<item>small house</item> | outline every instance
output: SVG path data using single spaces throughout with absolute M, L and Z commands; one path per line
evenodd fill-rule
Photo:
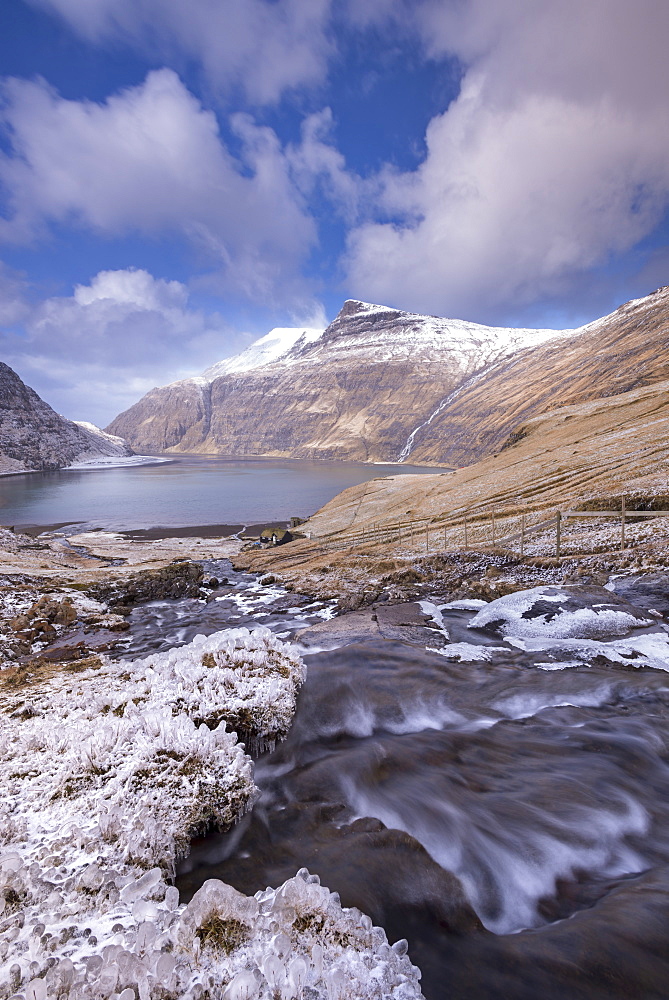
M 284 544 L 293 540 L 293 536 L 291 532 L 286 529 L 278 528 L 264 528 L 260 535 L 260 542 L 264 545 L 277 545 Z

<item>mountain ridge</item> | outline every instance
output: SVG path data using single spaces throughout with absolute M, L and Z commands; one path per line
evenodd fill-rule
M 309 340 L 296 336 L 286 351 L 252 368 L 234 371 L 236 359 L 228 359 L 228 370 L 211 380 L 200 375 L 154 389 L 112 421 L 107 430 L 128 440 L 134 448 L 152 452 L 174 452 L 369 461 L 396 461 L 409 434 L 448 394 L 480 367 L 552 338 L 572 335 L 572 331 L 536 330 L 488 327 L 470 322 L 416 314 L 355 300 L 347 300 L 334 321 L 321 333 L 315 331 Z M 271 336 L 272 332 L 247 349 L 247 354 Z
M 445 464 L 466 465 L 498 450 L 518 426 L 535 417 L 554 409 L 618 395 L 644 385 L 651 385 L 669 379 L 669 286 L 663 286 L 648 295 L 625 303 L 613 312 L 574 331 L 575 335 L 565 340 L 547 342 L 486 367 L 447 404 L 423 435 L 417 435 L 410 455 L 418 463 L 434 464 L 438 460 Z
M 134 454 L 124 440 L 111 436 L 93 425 L 71 421 L 57 413 L 7 365 L 0 361 L 0 474 L 6 474 L 39 471 L 53 471 L 78 463 L 84 463 L 105 457 L 127 457 Z

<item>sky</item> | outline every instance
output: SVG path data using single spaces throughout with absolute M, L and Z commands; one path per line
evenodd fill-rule
M 3 0 L 0 11 L 0 357 L 60 413 L 104 425 L 152 387 L 189 376 L 240 350 L 275 326 L 325 326 L 348 298 L 501 326 L 574 327 L 669 282 L 669 9 L 664 0 L 353 0 Z

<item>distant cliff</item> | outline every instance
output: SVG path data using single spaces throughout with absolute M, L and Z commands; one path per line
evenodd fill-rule
M 522 423 L 554 409 L 610 397 L 669 379 L 669 287 L 664 287 L 647 296 L 628 302 L 614 312 L 575 331 L 572 335 L 521 351 L 509 358 L 488 366 L 444 404 L 431 423 L 416 434 L 410 458 L 417 463 L 463 466 L 479 460 L 513 441 L 512 434 L 523 434 Z
M 30 388 L 24 384 L 20 378 L 9 366 L 0 361 L 0 473 L 54 470 L 105 456 L 129 456 L 133 452 L 124 441 L 114 438 L 91 425 L 80 425 L 59 415 Z
M 502 329 L 404 312 L 349 299 L 326 331 L 273 330 L 236 359 L 218 363 L 201 376 L 154 389 L 110 424 L 108 430 L 127 439 L 137 450 L 368 461 L 397 461 L 414 429 L 436 409 L 441 401 L 480 368 L 508 357 L 521 348 L 560 335 L 553 331 Z
M 466 465 L 500 448 L 518 424 L 556 407 L 604 397 L 669 378 L 669 290 L 664 289 L 624 305 L 612 314 L 576 330 L 532 330 L 493 328 L 466 322 L 412 314 L 349 299 L 326 331 L 276 330 L 241 354 L 211 367 L 204 375 L 155 389 L 113 421 L 108 430 L 123 437 L 137 450 L 368 461 L 408 461 L 428 465 Z

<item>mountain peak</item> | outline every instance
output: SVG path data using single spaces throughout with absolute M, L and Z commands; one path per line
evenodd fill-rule
M 399 313 L 400 311 L 383 305 L 370 303 L 354 299 L 346 299 L 335 320 L 347 318 L 362 313 Z
M 106 458 L 123 459 L 133 454 L 126 442 L 117 437 L 112 437 L 90 424 L 73 422 L 57 413 L 7 365 L 0 361 L 0 474 L 53 470 Z

